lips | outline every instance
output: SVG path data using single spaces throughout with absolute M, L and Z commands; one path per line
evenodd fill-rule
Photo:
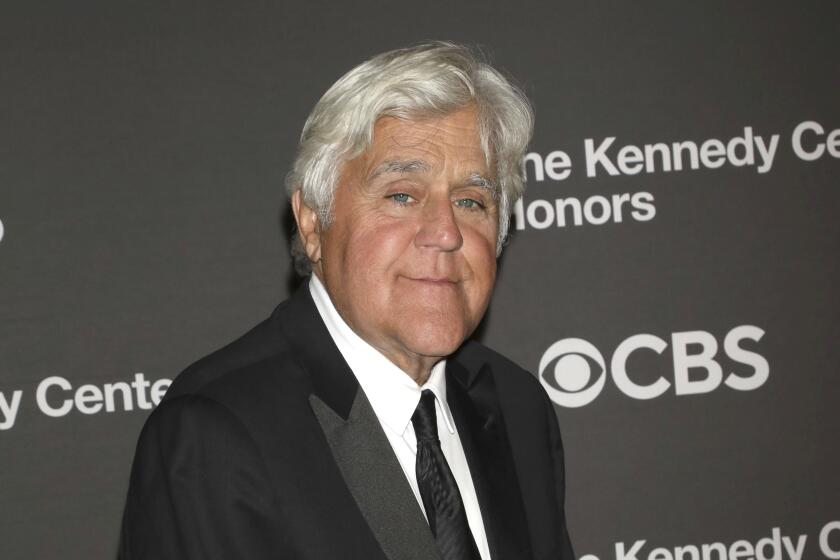
M 458 281 L 454 279 L 446 277 L 437 277 L 430 276 L 426 277 L 407 277 L 407 279 L 417 282 L 420 282 L 432 285 L 453 285 L 458 283 Z

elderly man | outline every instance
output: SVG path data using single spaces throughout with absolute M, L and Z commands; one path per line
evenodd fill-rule
M 497 258 L 506 236 L 511 208 L 524 189 L 519 165 L 532 130 L 532 114 L 525 96 L 468 49 L 445 42 L 381 54 L 348 72 L 325 93 L 306 122 L 288 186 L 298 231 L 292 245 L 297 269 L 311 278 L 298 292 L 243 337 L 191 366 L 177 378 L 163 402 L 148 420 L 139 441 L 123 523 L 120 556 L 125 559 L 471 559 L 476 560 L 573 559 L 564 516 L 563 454 L 554 411 L 535 377 L 469 338 L 485 313 L 494 284 Z

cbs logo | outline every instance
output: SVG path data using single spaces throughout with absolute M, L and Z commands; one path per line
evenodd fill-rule
M 757 389 L 766 382 L 769 376 L 769 364 L 762 355 L 742 347 L 743 340 L 760 341 L 765 332 L 760 328 L 749 324 L 732 328 L 723 339 L 723 350 L 730 360 L 748 366 L 753 371 L 746 373 L 724 372 L 723 367 L 715 358 L 719 347 L 717 339 L 706 331 L 690 331 L 673 333 L 670 340 L 673 374 L 672 381 L 660 376 L 655 381 L 644 384 L 633 379 L 632 372 L 627 371 L 628 358 L 637 351 L 652 352 L 662 355 L 669 345 L 667 341 L 652 334 L 636 334 L 622 341 L 612 353 L 609 370 L 614 385 L 627 396 L 641 401 L 661 396 L 673 386 L 676 395 L 704 394 L 715 390 L 722 384 L 737 390 L 746 391 Z M 561 406 L 571 408 L 582 407 L 594 401 L 606 386 L 608 368 L 604 356 L 592 343 L 579 338 L 567 338 L 554 343 L 544 352 L 539 365 L 539 379 L 552 401 Z

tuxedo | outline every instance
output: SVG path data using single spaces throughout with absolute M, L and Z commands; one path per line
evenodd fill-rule
M 266 319 L 239 339 L 192 365 L 179 375 L 142 430 L 137 447 L 123 521 L 119 557 L 124 560 L 169 559 L 321 559 L 422 560 L 439 558 L 433 535 L 376 416 L 319 315 L 305 285 Z M 446 363 L 446 395 L 469 465 L 493 560 L 574 559 L 565 522 L 563 452 L 553 407 L 534 376 L 475 341 L 468 341 Z

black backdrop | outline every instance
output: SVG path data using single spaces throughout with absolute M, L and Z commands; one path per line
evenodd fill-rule
M 0 541 L 0 558 L 113 558 L 133 447 L 148 410 L 178 370 L 259 322 L 294 284 L 288 252 L 288 210 L 282 186 L 304 118 L 321 93 L 343 72 L 372 54 L 429 38 L 483 44 L 497 65 L 517 78 L 537 106 L 536 133 L 525 169 L 530 187 L 516 217 L 515 237 L 503 255 L 495 298 L 479 336 L 540 377 L 555 401 L 567 451 L 569 524 L 578 555 L 602 560 L 692 558 L 692 546 L 719 558 L 840 558 L 838 249 L 840 240 L 840 107 L 840 3 L 691 3 L 664 2 L 463 3 L 75 2 L 6 5 L 0 17 Z

